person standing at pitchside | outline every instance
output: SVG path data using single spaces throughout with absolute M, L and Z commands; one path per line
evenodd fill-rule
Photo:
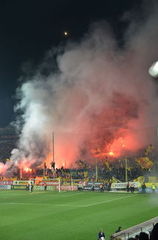
M 98 240 L 105 240 L 105 233 L 101 230 L 98 234 Z
M 32 192 L 33 190 L 33 184 L 31 182 L 29 185 L 29 192 Z

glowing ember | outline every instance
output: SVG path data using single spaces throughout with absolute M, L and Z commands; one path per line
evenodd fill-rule
M 27 167 L 26 166 L 23 170 L 27 173 L 32 172 L 32 169 Z
M 0 163 L 0 174 L 3 174 L 4 173 L 6 169 L 4 164 L 2 163 Z
M 114 152 L 110 151 L 109 154 L 109 156 L 114 156 L 115 155 Z
M 11 163 L 7 162 L 5 164 L 0 162 L 0 175 L 5 175 L 5 174 L 7 170 L 11 165 Z

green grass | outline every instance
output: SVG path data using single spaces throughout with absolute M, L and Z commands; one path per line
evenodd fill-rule
M 37 192 L 29 193 L 29 192 L 14 190 L 16 191 L 0 191 L 0 232 L 2 240 L 72 240 L 87 240 L 85 239 L 95 240 L 99 230 L 103 229 L 108 236 L 115 231 L 119 224 L 124 229 L 150 219 L 158 215 L 158 195 L 144 194 L 116 193 L 79 192 Z

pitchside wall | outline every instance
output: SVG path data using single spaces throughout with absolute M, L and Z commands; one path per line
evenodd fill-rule
M 72 191 L 77 190 L 79 185 L 85 186 L 85 183 L 80 181 L 80 184 L 74 180 L 67 182 L 62 182 L 58 179 L 46 179 L 48 180 L 43 180 L 39 182 L 38 183 L 32 180 L 25 181 L 23 180 L 13 180 L 15 181 L 10 180 L 0 181 L 0 190 L 12 190 L 10 189 L 19 190 L 27 190 L 27 186 L 30 184 L 34 185 L 33 190 L 38 191 L 48 190 L 51 191 L 59 190 L 68 191 Z M 111 186 L 111 191 L 126 191 L 127 183 L 128 182 L 121 182 L 119 183 L 112 183 Z M 135 188 L 135 191 L 137 191 L 141 192 L 141 184 L 138 182 L 129 182 L 129 184 Z M 148 193 L 152 192 L 152 185 L 153 183 L 146 183 L 146 192 Z M 154 184 L 156 187 L 156 191 L 154 192 L 158 192 L 158 183 L 154 183 Z M 95 183 L 98 185 L 103 185 L 103 183 Z M 98 189 L 94 189 L 99 191 L 100 190 L 99 186 Z M 87 186 L 88 186 L 89 182 L 87 182 Z M 92 189 L 88 189 L 86 190 L 90 190 Z M 89 183 L 91 183 L 92 185 L 92 182 Z
M 115 240 L 117 239 L 126 240 L 131 237 L 135 237 L 138 234 L 143 231 L 144 232 L 150 233 L 153 228 L 153 227 L 158 221 L 158 217 L 157 217 L 150 219 L 150 220 L 140 224 L 134 226 L 120 232 L 116 233 L 112 235 L 112 239 Z

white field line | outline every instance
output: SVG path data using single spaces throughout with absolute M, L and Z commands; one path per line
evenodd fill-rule
M 61 204 L 45 203 L 47 202 L 43 203 L 36 203 L 38 202 L 32 203 L 26 203 L 18 202 L 20 203 L 16 202 L 8 202 L 8 203 L 6 202 L 0 203 L 0 205 L 50 205 L 54 207 L 56 206 L 59 207 L 80 207 L 82 208 L 94 206 L 102 204 L 111 202 L 124 199 L 133 197 L 134 196 L 136 195 L 130 195 L 132 196 L 121 197 L 107 200 L 99 202 L 92 203 L 90 204 L 79 204 L 81 205 L 75 204 L 75 206 L 72 202 L 72 204 Z
M 31 203 L 25 202 L 27 203 L 22 202 L 24 203 L 20 202 L 19 203 L 17 202 L 7 202 L 9 203 L 5 202 L 7 203 L 3 202 L 5 203 L 0 203 L 0 207 L 2 205 L 31 205 L 29 206 L 33 205 L 40 206 L 40 205 L 44 206 L 48 205 L 46 206 L 58 206 L 56 204 L 48 203 L 40 203 L 34 202 L 36 203 Z
M 28 203 L 24 203 L 12 202 L 7 202 L 9 203 L 5 202 L 7 203 L 3 202 L 5 203 L 0 203 L 0 205 L 12 205 L 17 204 L 17 205 L 22 204 L 26 205 L 24 204 L 30 204 Z
M 99 202 L 97 202 L 89 204 L 77 205 L 75 205 L 71 204 L 73 205 L 67 204 L 56 204 L 56 206 L 73 207 L 71 206 L 76 207 L 89 207 L 102 204 L 115 201 L 119 200 L 133 197 L 135 195 L 130 195 L 132 196 L 121 197 L 107 200 Z

